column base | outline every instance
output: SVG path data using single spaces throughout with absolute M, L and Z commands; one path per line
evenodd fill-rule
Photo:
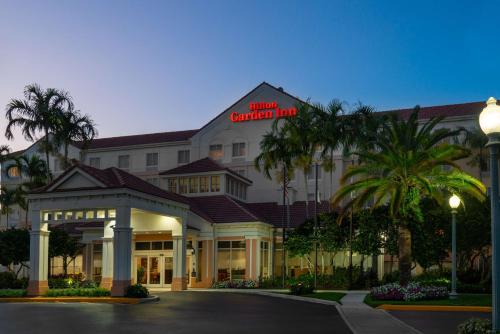
M 126 294 L 126 290 L 131 284 L 131 280 L 113 280 L 112 285 L 111 292 L 111 296 L 123 296 Z
M 49 287 L 48 282 L 47 280 L 41 281 L 34 281 L 30 280 L 27 289 L 27 295 L 30 296 L 38 296 L 43 295 L 48 291 Z
M 112 287 L 113 280 L 112 277 L 103 277 L 101 278 L 100 287 L 110 290 Z
M 185 277 L 175 277 L 172 279 L 171 290 L 172 291 L 178 291 L 187 290 L 187 278 Z

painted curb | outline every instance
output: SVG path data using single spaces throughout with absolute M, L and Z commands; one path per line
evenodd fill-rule
M 94 303 L 117 304 L 126 304 L 131 305 L 159 301 L 159 296 L 152 296 L 147 298 L 140 298 L 112 297 L 6 297 L 0 298 L 0 303 L 67 303 Z
M 436 305 L 399 305 L 384 304 L 375 308 L 380 309 L 387 311 L 444 311 L 449 312 L 447 311 L 456 312 L 476 312 L 489 313 L 492 311 L 492 307 L 482 306 L 458 306 Z

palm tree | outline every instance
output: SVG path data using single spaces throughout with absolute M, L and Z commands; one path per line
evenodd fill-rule
M 305 182 L 306 196 L 305 206 L 306 210 L 306 217 L 309 217 L 308 202 L 308 175 L 314 160 L 314 155 L 319 143 L 318 134 L 314 129 L 315 113 L 308 101 L 304 103 L 300 103 L 296 106 L 297 112 L 295 117 L 280 118 L 275 120 L 273 124 L 273 128 L 278 128 L 281 121 L 283 122 L 282 126 L 284 133 L 285 145 L 289 146 L 289 152 L 291 153 L 293 165 L 301 170 L 303 174 Z
M 374 199 L 373 208 L 389 203 L 389 212 L 398 232 L 400 283 L 406 286 L 411 276 L 411 233 L 408 226 L 411 221 L 423 222 L 422 213 L 420 209 L 420 198 L 426 196 L 442 202 L 447 193 L 468 193 L 483 201 L 485 194 L 485 186 L 478 180 L 461 170 L 456 161 L 469 156 L 471 151 L 460 146 L 442 142 L 457 135 L 460 130 L 434 129 L 443 118 L 432 118 L 420 126 L 418 120 L 419 109 L 417 106 L 407 121 L 400 121 L 396 114 L 392 114 L 376 135 L 368 134 L 372 139 L 365 148 L 359 147 L 355 153 L 360 159 L 360 164 L 349 169 L 341 179 L 342 185 L 333 198 L 333 204 L 337 205 L 347 200 L 342 211 L 341 217 L 350 209 L 359 209 L 364 207 L 370 199 Z M 352 192 L 358 193 L 356 197 L 350 198 Z M 345 183 L 353 177 L 353 183 Z
M 9 226 L 9 215 L 12 211 L 12 206 L 16 204 L 17 204 L 19 197 L 17 190 L 15 189 L 2 188 L 1 190 L 0 188 L 0 207 L 1 205 L 0 214 L 7 216 L 6 217 L 6 227 L 8 230 Z
M 480 180 L 483 181 L 483 170 L 485 170 L 487 165 L 487 150 L 484 149 L 488 141 L 488 138 L 480 128 L 474 128 L 474 129 L 466 131 L 466 135 L 463 142 L 466 145 L 473 151 L 472 159 L 467 163 L 471 166 L 477 166 L 479 171 L 478 175 Z
M 24 100 L 16 99 L 12 99 L 8 104 L 6 108 L 6 117 L 8 122 L 5 133 L 6 139 L 13 139 L 14 136 L 12 130 L 16 127 L 20 127 L 23 135 L 28 141 L 35 141 L 36 135 L 40 132 L 44 134 L 43 147 L 47 164 L 47 178 L 51 179 L 50 171 L 49 154 L 51 147 L 51 140 L 50 136 L 54 131 L 57 121 L 56 121 L 59 114 L 67 110 L 72 109 L 73 105 L 71 98 L 66 92 L 52 88 L 44 90 L 37 84 L 32 84 L 25 87 L 24 92 Z
M 333 189 L 333 172 L 335 171 L 334 152 L 340 148 L 344 140 L 344 122 L 343 115 L 345 111 L 343 103 L 338 100 L 332 100 L 326 107 L 320 104 L 315 104 L 314 107 L 315 115 L 314 120 L 316 124 L 313 127 L 316 132 L 317 141 L 322 146 L 321 157 L 323 169 L 330 173 L 330 194 L 329 198 L 331 198 Z
M 64 155 L 63 156 L 64 169 L 67 169 L 69 165 L 68 156 L 68 147 L 72 142 L 79 141 L 83 143 L 83 150 L 87 147 L 90 142 L 97 134 L 97 130 L 93 121 L 89 115 L 83 115 L 78 111 L 71 108 L 60 113 L 57 118 L 57 124 L 54 131 L 54 140 L 57 147 L 63 146 Z
M 25 212 L 25 223 L 27 228 L 28 220 L 29 202 L 26 197 L 31 190 L 44 186 L 47 182 L 47 165 L 45 161 L 36 155 L 28 156 L 23 155 L 15 159 L 15 164 L 19 169 L 23 176 L 27 177 L 27 181 L 23 182 L 17 189 L 18 193 L 18 198 L 17 203 Z
M 10 147 L 7 145 L 0 145 L 0 163 L 6 161 L 8 158 L 11 151 Z

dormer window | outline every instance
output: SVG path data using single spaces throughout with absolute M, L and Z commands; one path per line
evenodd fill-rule
M 241 143 L 233 143 L 232 157 L 235 158 L 245 157 L 246 155 L 246 144 L 243 142 L 239 142 Z

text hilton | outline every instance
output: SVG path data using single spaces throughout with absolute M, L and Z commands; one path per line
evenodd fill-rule
M 230 115 L 230 120 L 233 122 L 239 122 L 259 120 L 288 117 L 293 117 L 297 115 L 297 110 L 294 106 L 288 109 L 280 109 L 276 102 L 253 102 L 249 104 L 249 108 L 252 112 L 244 113 L 232 112 Z

